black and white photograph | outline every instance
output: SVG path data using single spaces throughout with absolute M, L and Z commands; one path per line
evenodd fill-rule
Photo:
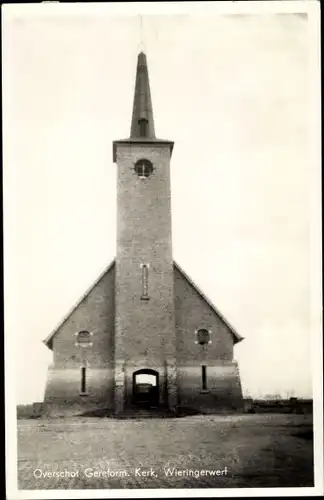
M 319 2 L 313 1 L 221 2 L 74 3 L 6 4 L 2 8 L 4 313 L 6 388 L 6 467 L 8 500 L 110 497 L 311 496 L 323 494 L 323 448 L 321 215 Z

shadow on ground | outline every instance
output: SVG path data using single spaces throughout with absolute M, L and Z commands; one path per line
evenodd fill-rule
M 116 416 L 111 409 L 98 409 L 91 411 L 85 412 L 78 415 L 78 417 L 99 418 L 127 419 L 158 418 L 156 419 L 174 418 L 181 418 L 196 415 L 203 415 L 204 413 L 198 411 L 192 408 L 186 407 L 178 407 L 176 411 L 172 412 L 169 410 L 150 408 L 131 408 L 128 410 L 123 411 L 123 412 Z

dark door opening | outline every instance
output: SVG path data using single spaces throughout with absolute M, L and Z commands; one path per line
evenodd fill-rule
M 159 375 L 156 371 L 149 369 L 142 369 L 133 373 L 133 402 L 136 406 L 147 407 L 157 407 L 159 404 Z

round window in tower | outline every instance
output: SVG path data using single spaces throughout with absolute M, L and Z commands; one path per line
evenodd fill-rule
M 149 160 L 145 159 L 138 160 L 134 167 L 137 174 L 140 178 L 146 178 L 150 176 L 150 175 L 153 171 L 153 166 L 151 162 Z
M 197 330 L 196 334 L 197 336 L 197 340 L 198 344 L 203 345 L 208 344 L 210 341 L 210 332 L 206 329 L 202 328 L 202 329 Z

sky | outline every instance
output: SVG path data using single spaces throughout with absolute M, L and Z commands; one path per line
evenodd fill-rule
M 314 44 L 307 15 L 266 13 L 258 14 L 155 14 L 129 15 L 78 9 L 76 3 L 68 16 L 62 5 L 51 11 L 40 5 L 35 16 L 23 9 L 3 19 L 4 224 L 5 336 L 8 355 L 6 362 L 15 391 L 17 404 L 43 400 L 47 371 L 53 355 L 42 342 L 116 256 L 116 167 L 112 159 L 112 141 L 129 136 L 137 56 L 141 49 L 147 54 L 156 136 L 175 141 L 171 164 L 173 257 L 244 339 L 234 350 L 239 365 L 244 395 L 256 397 L 271 395 L 312 397 L 312 356 L 318 350 L 321 319 L 319 236 L 320 171 L 312 131 L 317 117 L 313 69 Z

